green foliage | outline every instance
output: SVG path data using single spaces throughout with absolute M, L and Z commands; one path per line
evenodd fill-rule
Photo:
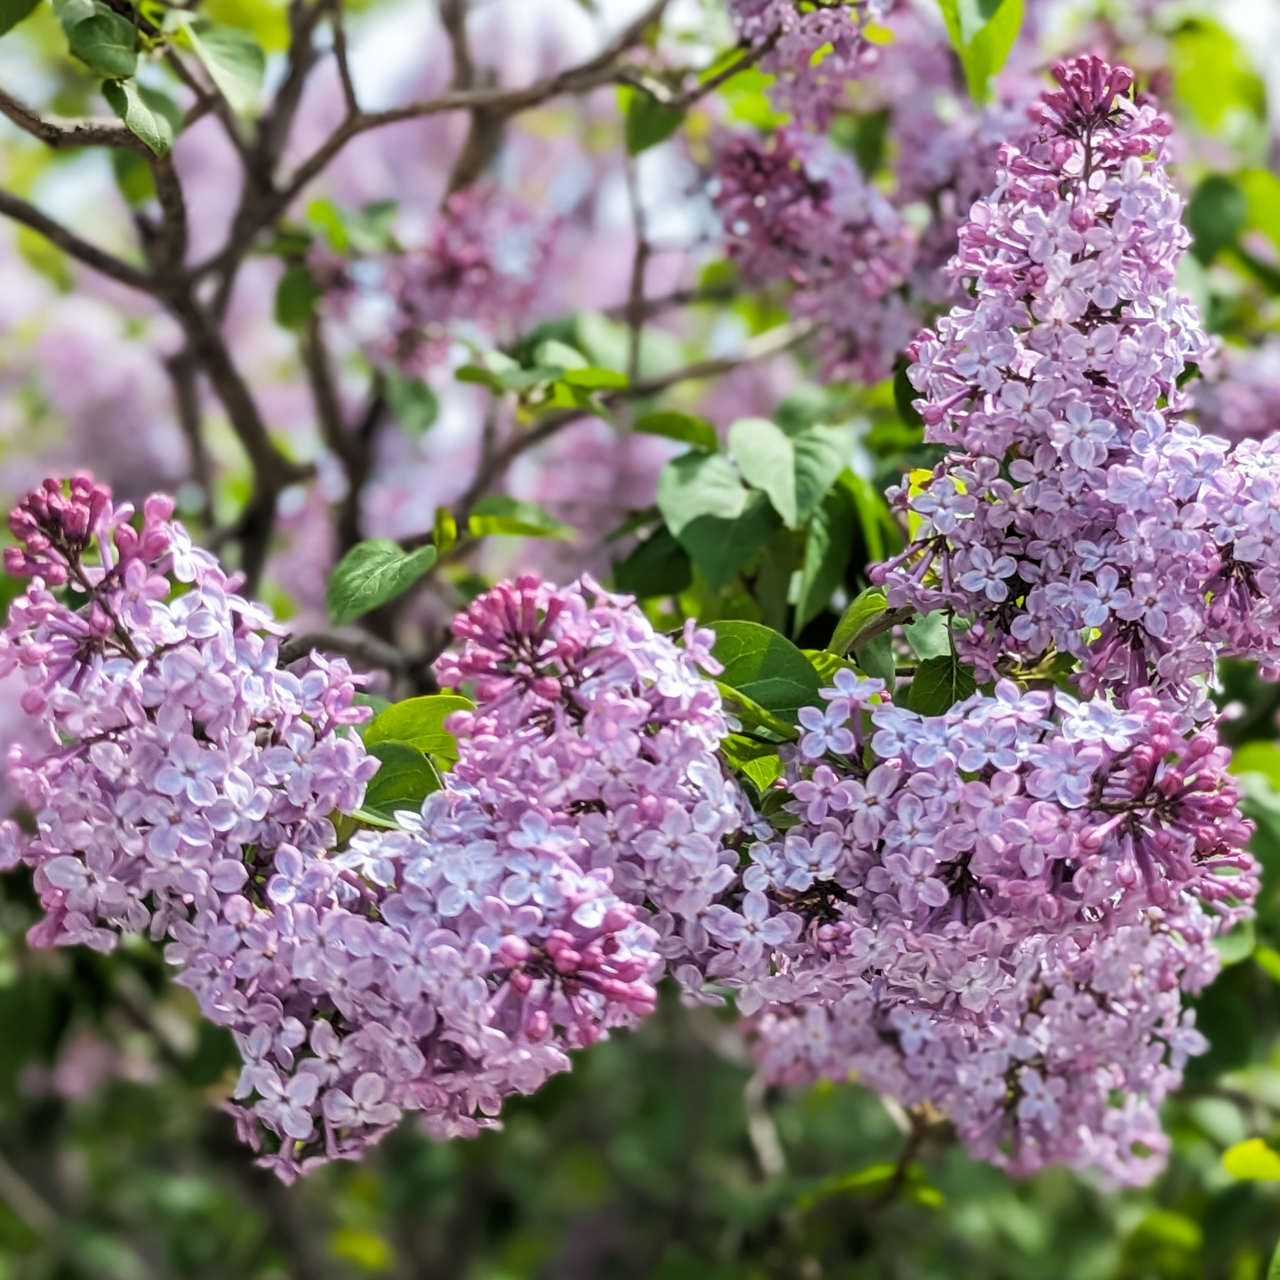
M 747 482 L 765 492 L 788 528 L 796 529 L 807 522 L 846 465 L 849 445 L 844 434 L 827 427 L 817 426 L 792 434 L 764 419 L 747 419 L 734 424 L 730 431 L 729 446 Z
M 1186 208 L 1184 221 L 1193 236 L 1192 253 L 1206 266 L 1224 249 L 1236 242 L 1248 219 L 1249 201 L 1241 187 L 1230 178 L 1221 174 L 1211 174 L 1198 186 Z
M 232 27 L 224 26 L 177 11 L 173 11 L 178 31 L 183 34 L 215 85 L 235 113 L 247 113 L 257 106 L 263 85 L 266 67 L 266 54 L 252 34 Z
M 719 677 L 720 683 L 743 695 L 757 706 L 784 721 L 794 722 L 800 708 L 819 704 L 821 680 L 812 664 L 798 648 L 777 632 L 757 623 L 746 621 L 724 621 L 711 624 L 717 638 L 712 652 L 724 668 Z
M 345 624 L 401 595 L 430 569 L 437 559 L 437 548 L 429 545 L 407 553 L 392 541 L 378 538 L 362 542 L 348 551 L 332 572 L 327 584 L 326 599 L 331 622 L 335 625 Z
M 1231 1147 L 1224 1153 L 1222 1159 L 1223 1167 L 1235 1178 L 1245 1180 L 1280 1181 L 1280 1155 L 1261 1138 L 1252 1138 Z
M 0 36 L 4 35 L 30 15 L 40 5 L 40 0 L 0 0 Z
M 129 130 L 139 138 L 157 155 L 167 154 L 181 125 L 182 113 L 179 107 L 164 94 L 139 84 L 135 79 L 107 80 L 102 87 L 104 97 Z
M 473 709 L 474 703 L 462 696 L 441 694 L 414 698 L 391 705 L 381 712 L 366 729 L 364 739 L 366 746 L 387 742 L 401 742 L 438 761 L 450 766 L 458 760 L 457 742 L 444 726 L 445 719 L 456 711 Z
M 317 305 L 324 291 L 304 262 L 295 262 L 287 265 L 277 286 L 274 311 L 276 322 L 284 328 L 299 330 L 305 329 L 314 317 Z
M 667 411 L 644 415 L 634 423 L 633 430 L 639 433 L 658 436 L 686 443 L 703 452 L 714 453 L 719 449 L 719 442 L 714 428 L 703 419 L 684 413 Z
M 832 653 L 843 656 L 860 643 L 869 628 L 889 610 L 884 590 L 880 587 L 869 587 L 853 600 L 840 618 L 828 647 Z
M 556 520 L 535 503 L 519 500 L 502 495 L 492 495 L 478 501 L 473 507 L 469 522 L 469 530 L 472 537 L 481 537 L 497 535 L 560 539 L 571 539 L 576 536 L 573 529 Z
M 86 3 L 82 0 L 64 0 L 61 5 L 55 4 L 55 12 L 61 21 L 67 37 L 69 51 L 97 74 L 112 79 L 132 77 L 137 67 L 137 31 L 133 23 L 99 0 Z
M 380 768 L 368 785 L 364 805 L 352 816 L 373 826 L 394 827 L 396 811 L 417 812 L 426 796 L 443 785 L 434 765 L 418 748 L 403 741 L 382 741 L 368 745 L 369 754 L 380 760 Z
M 683 110 L 665 105 L 648 92 L 623 86 L 618 93 L 625 115 L 625 142 L 627 153 L 633 157 L 671 137 L 679 128 L 686 116 Z
M 439 413 L 438 397 L 429 385 L 420 379 L 406 377 L 394 370 L 387 370 L 384 375 L 386 400 L 391 411 L 402 428 L 412 435 L 423 435 L 435 422 Z
M 910 709 L 926 716 L 942 715 L 957 703 L 973 694 L 977 687 L 972 668 L 962 664 L 952 655 L 924 659 L 916 668 L 909 692 L 908 705 Z
M 974 100 L 981 102 L 988 98 L 990 81 L 1003 66 L 1021 27 L 1023 15 L 1023 0 L 938 0 L 951 41 L 964 69 L 969 91 Z

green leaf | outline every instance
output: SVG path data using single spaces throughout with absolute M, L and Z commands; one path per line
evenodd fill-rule
M 452 763 L 458 759 L 457 742 L 444 726 L 444 720 L 456 711 L 473 709 L 475 704 L 465 697 L 441 694 L 414 698 L 391 705 L 370 724 L 365 735 L 366 746 L 384 742 L 403 742 L 422 753 Z
M 1280 745 L 1274 742 L 1254 740 L 1244 743 L 1236 748 L 1228 767 L 1233 774 L 1240 775 L 1251 773 L 1263 774 L 1275 787 L 1280 788 Z
M 247 32 L 216 24 L 204 19 L 193 19 L 184 13 L 179 20 L 195 53 L 234 112 L 247 113 L 259 103 L 266 67 L 266 55 L 255 39 Z
M 925 716 L 941 716 L 957 703 L 973 694 L 978 686 L 972 668 L 962 665 L 951 655 L 926 660 L 918 664 L 909 690 L 908 705 L 911 710 Z
M 364 804 L 353 816 L 361 820 L 382 826 L 395 826 L 395 812 L 400 811 L 418 812 L 426 795 L 443 788 L 437 770 L 420 750 L 401 741 L 385 741 L 368 747 L 369 753 L 381 760 L 381 767 L 368 784 Z
M 591 364 L 580 351 L 564 342 L 550 338 L 538 344 L 534 352 L 534 362 L 540 366 L 556 366 L 568 371 L 587 369 Z
M 1191 251 L 1202 264 L 1209 265 L 1220 251 L 1235 243 L 1248 220 L 1249 202 L 1245 192 L 1230 178 L 1222 174 L 1211 174 L 1199 184 L 1187 205 L 1183 219 L 1193 238 Z
M 634 595 L 641 599 L 677 595 L 688 588 L 692 581 L 692 567 L 688 553 L 673 537 L 664 525 L 636 546 L 627 557 L 614 567 L 614 582 L 617 589 Z
M 133 23 L 101 3 L 95 3 L 93 15 L 75 20 L 67 31 L 68 45 L 71 53 L 100 75 L 109 79 L 125 79 L 133 75 L 137 66 L 137 31 Z
M 1266 1280 L 1280 1280 L 1280 1245 L 1278 1245 L 1271 1259 L 1267 1273 Z
M 556 520 L 535 503 L 519 500 L 503 495 L 492 495 L 482 499 L 473 507 L 469 522 L 469 531 L 472 537 L 482 537 L 495 535 L 546 538 L 572 540 L 576 535 L 572 528 Z
M 701 516 L 684 525 L 677 539 L 716 591 L 742 568 L 779 527 L 779 518 L 764 493 L 748 493 L 746 505 L 741 515 L 733 519 L 725 519 L 712 516 Z
M 909 426 L 916 427 L 923 427 L 923 419 L 913 403 L 919 397 L 919 393 L 911 382 L 907 371 L 909 367 L 905 360 L 898 365 L 895 373 L 893 387 L 895 407 L 902 422 Z
M 426 546 L 408 554 L 395 543 L 386 539 L 373 539 L 358 544 L 346 554 L 332 572 L 327 585 L 326 599 L 331 622 L 335 625 L 345 624 L 400 595 L 427 572 L 435 562 L 438 553 L 434 546 Z
M 678 539 L 686 526 L 699 517 L 709 516 L 728 521 L 738 518 L 747 507 L 749 494 L 731 460 L 722 454 L 709 455 L 693 453 L 673 459 L 660 474 L 657 491 L 657 505 L 673 535 Z
M 717 637 L 712 653 L 725 667 L 718 679 L 723 684 L 741 693 L 766 711 L 786 721 L 794 721 L 800 708 L 820 704 L 821 679 L 813 666 L 799 649 L 779 633 L 757 623 L 736 620 L 710 623 Z
M 437 420 L 439 409 L 438 398 L 430 386 L 420 379 L 406 377 L 393 370 L 387 370 L 384 375 L 386 401 L 396 419 L 404 430 L 415 436 L 423 435 Z
M 569 368 L 564 371 L 561 380 L 569 386 L 586 390 L 623 389 L 628 386 L 629 380 L 624 374 L 605 368 L 590 366 L 575 368 Z
M 38 6 L 41 0 L 0 0 L 0 35 L 7 33 L 32 13 Z
M 672 411 L 664 411 L 643 416 L 634 423 L 633 430 L 639 433 L 653 435 L 683 442 L 702 452 L 715 453 L 719 448 L 719 442 L 714 428 L 706 421 L 688 414 Z
M 882 680 L 888 691 L 893 692 L 896 685 L 896 661 L 890 632 L 885 632 L 857 645 L 854 649 L 854 658 L 859 668 L 868 676 Z
M 838 623 L 829 646 L 830 652 L 842 657 L 859 643 L 859 637 L 889 609 L 883 587 L 875 586 L 865 590 L 850 603 Z
M 953 651 L 945 613 L 939 611 L 918 617 L 903 625 L 904 636 L 918 659 L 924 660 L 946 656 Z
M 1230 1147 L 1224 1154 L 1222 1162 L 1227 1172 L 1242 1180 L 1280 1181 L 1280 1155 L 1261 1138 L 1256 1137 Z
M 433 542 L 439 554 L 443 554 L 456 544 L 458 536 L 458 530 L 455 518 L 448 507 L 441 506 L 436 509 L 433 526 Z
M 1253 919 L 1245 919 L 1238 922 L 1227 934 L 1214 938 L 1214 945 L 1219 954 L 1223 967 L 1228 967 L 1248 959 L 1254 952 L 1257 940 L 1256 927 Z
M 851 553 L 856 516 L 852 498 L 845 490 L 837 488 L 829 493 L 808 524 L 803 563 L 793 625 L 793 638 L 798 637 L 810 621 L 826 609 L 834 592 L 842 584 Z
M 1191 18 L 1180 24 L 1169 43 L 1168 64 L 1174 74 L 1175 96 L 1199 125 L 1211 132 L 1229 134 L 1245 120 L 1259 124 L 1266 119 L 1266 88 L 1247 54 L 1234 37 L 1221 26 L 1202 18 Z
M 339 254 L 356 253 L 370 255 L 389 251 L 396 246 L 392 230 L 399 207 L 396 200 L 385 200 L 369 203 L 356 212 L 344 209 L 331 200 L 317 198 L 307 206 L 307 220 L 324 232 L 332 248 Z
M 277 286 L 274 305 L 276 322 L 283 327 L 298 330 L 306 328 L 315 314 L 316 306 L 324 292 L 305 263 L 293 263 L 287 266 Z
M 145 143 L 148 148 L 157 155 L 166 155 L 170 149 L 182 121 L 182 110 L 161 92 L 139 85 L 134 78 L 122 80 L 108 80 L 101 86 L 105 99 L 131 132 Z
M 849 451 L 847 440 L 843 433 L 824 426 L 814 426 L 795 433 L 788 433 L 774 423 L 763 419 L 745 419 L 734 424 L 729 433 L 729 447 L 748 483 L 766 493 L 788 528 L 800 528 L 809 520 L 846 465 Z
M 989 82 L 1004 64 L 1020 29 L 1023 15 L 1023 0 L 939 0 L 950 38 L 964 69 L 970 93 L 975 101 L 985 102 L 989 95 Z
M 63 27 L 65 33 L 69 34 L 72 27 L 93 16 L 96 11 L 98 0 L 52 0 L 52 8 L 54 16 Z
M 1248 205 L 1247 229 L 1261 231 L 1280 249 L 1280 177 L 1266 169 L 1251 169 L 1237 175 L 1237 181 L 1246 198 Z
M 796 482 L 795 450 L 791 440 L 783 430 L 772 422 L 764 419 L 743 419 L 733 424 L 729 433 L 729 448 L 748 483 L 767 494 L 774 508 L 789 528 L 799 528 Z
M 632 90 L 626 103 L 625 138 L 627 155 L 635 156 L 671 137 L 679 128 L 685 117 L 684 111 L 667 107 L 646 92 Z
M 799 736 L 793 724 L 776 716 L 743 693 L 720 681 L 714 681 L 728 707 L 746 730 L 765 730 L 777 739 L 793 741 Z

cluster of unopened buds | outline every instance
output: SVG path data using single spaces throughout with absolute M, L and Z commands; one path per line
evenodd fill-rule
M 35 835 L 0 827 L 4 863 L 30 865 L 45 913 L 31 941 L 112 947 L 121 933 L 150 931 L 210 1019 L 235 1031 L 245 1062 L 233 1104 L 245 1137 L 283 1177 L 362 1150 L 409 1110 L 441 1137 L 495 1124 L 503 1099 L 570 1067 L 568 1052 L 649 1015 L 666 972 L 692 1001 L 734 1001 L 768 1080 L 857 1079 L 902 1103 L 945 1111 L 972 1152 L 1022 1174 L 1056 1161 L 1138 1183 L 1155 1173 L 1167 1148 L 1156 1111 L 1204 1042 L 1183 1002 L 1217 973 L 1216 939 L 1248 915 L 1259 886 L 1245 823 L 1203 695 L 1189 685 L 1229 636 L 1236 652 L 1273 653 L 1267 512 L 1277 508 L 1266 446 L 1219 447 L 1177 423 L 1179 363 L 1204 343 L 1193 312 L 1171 289 L 1172 262 L 1183 240 L 1161 164 L 1164 124 L 1151 107 L 1127 99 L 1128 76 L 1087 58 L 1058 72 L 1064 91 L 1046 97 L 1039 140 L 1007 155 L 998 194 L 974 207 L 957 264 L 977 277 L 976 295 L 922 340 L 915 372 L 933 437 L 958 449 L 900 500 L 923 522 L 907 554 L 881 571 L 893 602 L 969 615 L 952 638 L 993 684 L 936 716 L 906 710 L 885 685 L 841 668 L 781 751 L 783 771 L 757 812 L 726 762 L 725 740 L 740 729 L 722 707 L 712 633 L 687 622 L 679 642 L 587 577 L 561 590 L 529 576 L 493 587 L 455 620 L 455 647 L 437 662 L 439 685 L 475 700 L 446 719 L 458 757 L 439 788 L 389 826 L 371 823 L 361 805 L 378 761 L 363 748 L 351 670 L 317 656 L 282 669 L 274 624 L 171 519 L 170 502 L 153 497 L 138 516 L 88 480 L 50 481 L 14 511 L 8 569 L 31 579 L 0 640 L 0 672 L 21 671 L 44 745 L 12 753 L 12 773 L 36 818 Z M 1061 653 L 1078 663 L 1079 699 L 1050 681 Z M 1155 598 L 1131 617 L 1149 576 Z

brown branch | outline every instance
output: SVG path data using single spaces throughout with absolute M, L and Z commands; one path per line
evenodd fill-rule
M 360 111 L 359 102 L 350 67 L 344 17 L 341 0 L 331 0 L 329 18 L 332 34 L 333 52 L 337 65 L 345 102 L 348 113 L 358 115 Z
M 211 463 L 203 435 L 198 383 L 198 366 L 189 347 L 165 359 L 165 366 L 172 383 L 178 422 L 188 443 L 191 456 L 191 475 L 202 491 L 201 520 L 210 529 L 214 522 L 212 476 Z
M 634 384 L 639 375 L 643 331 L 646 318 L 646 274 L 652 248 L 647 236 L 647 224 L 641 196 L 639 191 L 635 163 L 629 160 L 625 166 L 627 188 L 633 219 L 635 241 L 626 316 L 629 334 L 627 371 L 629 381 Z
M 155 281 L 141 270 L 85 240 L 26 201 L 6 191 L 0 190 L 0 214 L 35 230 L 58 248 L 82 263 L 119 282 L 146 293 L 154 293 L 156 289 Z
M 97 146 L 131 150 L 150 157 L 151 153 L 144 143 L 118 121 L 106 118 L 62 119 L 48 119 L 41 116 L 38 112 L 0 88 L 0 112 L 27 133 L 56 150 Z
M 243 205 L 224 248 L 194 269 L 196 278 L 226 271 L 243 257 L 258 234 L 282 215 L 302 192 L 353 139 L 369 131 L 400 122 L 463 110 L 487 109 L 509 116 L 567 93 L 584 93 L 619 78 L 615 60 L 642 38 L 646 30 L 660 19 L 671 0 L 654 0 L 647 10 L 591 59 L 522 88 L 453 90 L 433 99 L 376 112 L 349 113 L 342 123 L 295 171 L 283 186 L 264 193 L 259 200 Z

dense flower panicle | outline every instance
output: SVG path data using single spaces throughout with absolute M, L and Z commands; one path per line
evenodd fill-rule
M 1188 363 L 1202 359 L 1209 347 L 1195 311 L 1174 286 L 1174 266 L 1189 241 L 1164 166 L 1168 123 L 1150 103 L 1117 96 L 1132 80 L 1128 72 L 1086 57 L 1056 70 L 1063 90 L 1044 96 L 1036 141 L 1004 148 L 996 192 L 971 209 L 952 270 L 973 285 L 973 295 L 917 340 L 911 373 L 930 440 L 954 447 L 925 483 L 893 494 L 921 523 L 905 555 L 875 571 L 893 603 L 972 614 L 976 622 L 958 638 L 963 653 L 987 678 L 1004 656 L 1035 663 L 1052 648 L 1082 660 L 1082 689 L 1144 687 L 1150 671 L 1166 687 L 1207 672 L 1217 651 L 1262 658 L 1267 672 L 1279 671 L 1273 585 L 1280 566 L 1271 549 L 1269 496 L 1274 486 L 1269 450 L 1242 455 L 1180 420 L 1188 399 L 1178 386 Z
M 764 142 L 744 136 L 733 136 L 719 151 L 715 200 L 723 220 L 728 250 L 750 284 L 761 286 L 784 280 L 794 287 L 790 308 L 795 315 L 820 322 L 815 341 L 827 375 L 874 382 L 884 377 L 920 321 L 904 290 L 913 265 L 915 236 L 897 209 L 864 178 L 852 158 L 840 152 L 830 141 L 788 126 Z
M 15 753 L 11 771 L 39 821 L 34 840 L 4 825 L 4 862 L 29 862 L 46 915 L 31 932 L 34 945 L 81 943 L 109 950 L 121 932 L 151 931 L 210 1019 L 233 1030 L 245 1061 L 235 1095 L 242 1136 L 286 1179 L 326 1159 L 354 1156 L 411 1109 L 437 1134 L 468 1134 L 493 1121 L 506 1094 L 530 1091 L 569 1063 L 565 1053 L 653 1010 L 659 936 L 633 904 L 658 898 L 684 856 L 686 889 L 701 869 L 694 854 L 740 824 L 735 791 L 720 778 L 714 753 L 725 728 L 715 688 L 695 673 L 707 638 L 692 636 L 688 653 L 655 634 L 636 609 L 588 584 L 559 593 L 528 580 L 485 596 L 458 623 L 468 641 L 442 674 L 474 680 L 480 706 L 456 717 L 460 758 L 446 785 L 393 830 L 357 830 L 340 840 L 332 818 L 357 812 L 377 762 L 348 730 L 364 716 L 348 667 L 315 658 L 302 674 L 278 669 L 268 613 L 232 594 L 233 582 L 171 522 L 168 500 L 149 499 L 140 531 L 103 488 L 77 479 L 69 497 L 52 481 L 14 512 L 10 569 L 36 575 L 0 640 L 0 664 L 26 674 L 25 708 L 48 732 L 44 750 Z M 77 610 L 49 593 L 47 581 L 70 582 L 87 601 Z M 677 830 L 687 836 L 682 854 L 652 841 Z M 85 561 L 95 539 L 101 564 Z
M 1135 695 L 1124 707 L 999 685 L 993 697 L 976 694 L 940 717 L 923 717 L 886 701 L 880 683 L 841 673 L 824 709 L 811 709 L 786 781 L 790 796 L 780 834 L 748 846 L 744 872 L 705 917 L 707 947 L 686 977 L 697 996 L 727 985 L 754 1022 L 756 1049 L 768 1076 L 780 1082 L 856 1077 L 910 1106 L 930 1102 L 951 1117 L 974 1154 L 1024 1174 L 1053 1162 L 1099 1167 L 1123 1181 L 1146 1181 L 1166 1149 L 1155 1110 L 1178 1082 L 1185 1057 L 1206 1047 L 1179 995 L 1201 989 L 1217 972 L 1214 938 L 1249 912 L 1259 884 L 1223 748 L 1206 728 L 1187 736 L 1153 695 Z
M 778 78 L 773 91 L 779 106 L 804 123 L 824 131 L 834 112 L 847 105 L 845 87 L 875 59 L 876 49 L 864 36 L 865 25 L 883 20 L 892 0 L 729 0 L 729 11 L 744 42 L 767 49 L 759 63 L 762 70 Z

